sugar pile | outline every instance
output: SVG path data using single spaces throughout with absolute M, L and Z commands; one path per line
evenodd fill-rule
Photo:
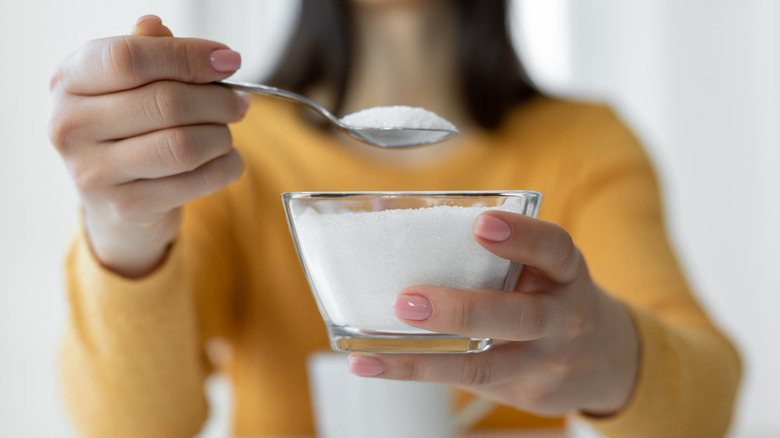
M 325 311 L 334 324 L 379 331 L 426 333 L 400 322 L 392 313 L 392 301 L 404 288 L 414 285 L 433 285 L 462 289 L 479 288 L 501 290 L 510 262 L 495 256 L 476 243 L 471 232 L 473 222 L 487 207 L 436 206 L 428 208 L 369 212 L 347 212 L 336 214 L 324 214 L 308 209 L 295 218 L 295 225 L 302 247 L 302 254 Z M 514 210 L 513 206 L 505 206 L 502 210 Z
M 402 128 L 417 129 L 428 129 L 458 131 L 454 124 L 434 113 L 423 108 L 406 106 L 380 106 L 362 110 L 347 115 L 341 118 L 341 122 L 351 127 L 362 128 L 398 129 Z

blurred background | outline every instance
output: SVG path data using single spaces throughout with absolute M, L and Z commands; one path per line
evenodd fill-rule
M 610 101 L 644 142 L 661 175 L 672 239 L 704 305 L 739 345 L 746 362 L 746 373 L 732 438 L 766 438 L 780 436 L 780 317 L 780 65 L 780 1 L 766 0 L 512 0 L 517 45 L 538 85 L 554 95 Z M 4 50 L 0 75 L 0 346 L 0 437 L 72 437 L 60 400 L 56 356 L 66 311 L 61 272 L 62 254 L 77 223 L 78 201 L 65 169 L 45 134 L 49 106 L 48 81 L 58 61 L 90 39 L 126 33 L 139 15 L 159 14 L 177 36 L 196 36 L 222 41 L 243 54 L 244 66 L 236 78 L 259 81 L 269 72 L 287 40 L 290 20 L 295 20 L 296 0 L 142 0 L 111 2 L 92 0 L 30 0 L 7 4 L 0 20 Z M 206 386 L 214 405 L 214 416 L 202 436 L 227 436 L 229 387 L 217 377 Z

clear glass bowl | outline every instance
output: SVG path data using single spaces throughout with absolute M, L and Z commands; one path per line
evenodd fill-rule
M 541 193 L 529 191 L 444 192 L 306 192 L 284 193 L 282 197 L 292 237 L 311 289 L 328 330 L 332 348 L 337 351 L 443 353 L 484 351 L 492 345 L 492 339 L 465 337 L 422 330 L 406 325 L 393 315 L 392 302 L 405 287 L 416 285 L 440 286 L 460 289 L 512 290 L 522 267 L 492 254 L 478 244 L 472 236 L 472 226 L 478 215 L 489 209 L 498 209 L 536 217 L 541 199 Z

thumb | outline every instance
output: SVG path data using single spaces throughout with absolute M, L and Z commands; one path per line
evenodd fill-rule
M 144 15 L 137 20 L 131 31 L 131 35 L 152 36 L 166 36 L 170 37 L 173 36 L 172 32 L 164 25 L 162 23 L 162 19 L 155 15 Z

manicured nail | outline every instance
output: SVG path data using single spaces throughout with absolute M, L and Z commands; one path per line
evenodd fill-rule
M 394 314 L 399 318 L 419 321 L 427 319 L 432 315 L 432 306 L 430 302 L 426 297 L 419 295 L 400 295 L 395 298 L 393 305 Z
M 474 234 L 484 239 L 496 242 L 502 242 L 507 240 L 511 235 L 511 229 L 508 223 L 503 220 L 490 215 L 483 214 L 478 217 L 475 223 L 473 229 Z
M 349 372 L 359 376 L 370 377 L 379 375 L 385 371 L 385 366 L 383 362 L 376 357 L 356 355 L 350 355 L 347 362 Z
M 241 57 L 239 53 L 228 49 L 219 49 L 221 50 L 216 50 L 211 53 L 211 63 L 214 69 L 220 72 L 233 72 L 239 68 L 241 64 Z

